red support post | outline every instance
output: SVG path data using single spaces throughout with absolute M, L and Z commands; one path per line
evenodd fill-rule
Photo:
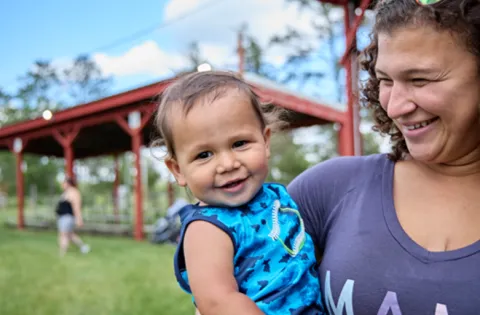
M 356 49 L 357 45 L 356 44 L 356 33 L 363 19 L 365 12 L 371 4 L 372 0 L 362 0 L 359 7 L 361 10 L 360 14 L 355 16 L 354 12 L 355 8 L 354 8 L 353 12 L 348 8 L 349 4 L 348 0 L 343 1 L 344 10 L 346 6 L 349 13 L 347 18 L 349 18 L 348 24 L 349 28 L 345 30 L 346 42 L 346 48 L 344 54 L 340 60 L 340 64 L 344 64 L 348 60 L 352 53 L 352 49 Z M 353 21 L 350 24 L 350 18 Z
M 73 165 L 74 155 L 72 145 L 70 142 L 65 148 L 64 146 L 65 164 L 65 172 L 70 178 L 74 178 Z
M 140 158 L 141 160 L 140 150 L 142 142 L 141 137 L 141 133 L 137 128 L 132 136 L 132 150 L 135 156 L 135 160 L 134 163 L 136 172 L 135 173 L 135 186 L 134 184 L 135 197 L 136 203 L 135 201 L 136 218 L 135 231 L 134 235 L 136 240 L 141 240 L 144 238 L 143 227 L 143 199 L 142 184 L 141 171 Z
M 75 178 L 75 175 L 73 169 L 74 156 L 73 143 L 81 128 L 75 127 L 72 130 L 64 132 L 63 134 L 57 130 L 54 130 L 53 133 L 54 138 L 61 144 L 64 150 L 65 166 L 65 174 L 71 178 Z
M 356 39 L 349 38 L 349 34 L 355 34 L 356 28 L 358 28 L 358 22 L 353 25 L 350 22 L 354 15 L 355 8 L 353 4 L 346 1 L 343 6 L 344 10 L 344 20 L 346 41 L 348 57 L 345 60 L 343 64 L 346 70 L 346 85 L 347 101 L 346 122 L 341 127 L 339 134 L 339 153 L 342 155 L 361 155 L 362 151 L 361 146 L 362 142 L 359 127 L 360 120 L 358 99 L 357 97 L 358 91 L 357 87 L 358 83 L 357 72 L 357 62 L 356 58 L 357 54 L 356 43 Z M 366 2 L 367 1 L 363 1 L 362 4 Z
M 134 189 L 135 197 L 135 207 L 136 219 L 134 233 L 134 238 L 137 240 L 144 240 L 143 221 L 143 200 L 142 183 L 141 172 L 140 157 L 141 159 L 140 151 L 142 143 L 142 130 L 151 118 L 151 111 L 144 111 L 140 121 L 138 122 L 138 126 L 130 127 L 128 122 L 120 115 L 116 117 L 116 121 L 121 128 L 128 134 L 131 136 L 132 142 L 132 151 L 135 155 L 135 159 L 134 163 L 136 172 Z
M 118 194 L 118 189 L 120 181 L 119 174 L 119 166 L 118 155 L 114 155 L 114 173 L 115 179 L 114 177 L 113 197 L 113 207 L 114 217 L 115 223 L 119 223 L 119 215 Z
M 351 123 L 345 123 L 340 125 L 340 129 L 338 132 L 338 151 L 339 155 L 344 156 L 349 155 L 353 155 L 353 149 L 354 145 L 352 136 L 353 132 Z
M 27 139 L 15 138 L 12 142 L 8 144 L 11 151 L 15 154 L 16 162 L 16 184 L 17 202 L 17 206 L 18 210 L 17 213 L 17 228 L 21 230 L 24 229 L 24 180 L 22 164 L 23 164 L 23 152 L 26 145 Z

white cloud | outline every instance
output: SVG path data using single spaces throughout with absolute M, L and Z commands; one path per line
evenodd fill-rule
M 197 8 L 202 4 L 206 2 L 207 1 L 199 0 L 183 0 L 179 1 L 170 1 L 165 7 L 165 16 L 168 20 L 172 20 L 180 17 L 187 14 L 193 10 Z
M 105 75 L 127 76 L 130 75 L 152 75 L 156 76 L 171 75 L 173 70 L 180 68 L 186 64 L 186 60 L 183 56 L 167 53 L 160 48 L 156 42 L 149 40 L 137 46 L 134 46 L 122 55 L 116 56 L 112 56 L 102 53 L 97 53 L 93 55 L 93 59 L 99 66 Z
M 235 57 L 234 50 L 236 46 L 237 32 L 243 25 L 248 25 L 249 33 L 253 34 L 262 46 L 266 46 L 273 35 L 282 33 L 289 25 L 294 27 L 302 33 L 312 36 L 314 32 L 311 23 L 312 19 L 319 20 L 311 12 L 298 10 L 298 5 L 289 3 L 284 0 L 225 0 L 212 4 L 211 0 L 170 0 L 165 8 L 164 20 L 170 20 L 175 19 L 195 10 L 199 9 L 198 13 L 192 14 L 186 19 L 169 27 L 168 31 L 174 33 L 175 37 L 186 43 L 197 41 L 202 45 L 230 47 L 229 58 Z M 285 49 L 276 48 L 268 50 L 268 57 L 275 62 L 284 62 Z M 211 62 L 219 63 L 213 60 Z M 205 5 L 206 9 L 202 10 Z
M 311 22 L 314 17 L 308 11 L 299 11 L 297 5 L 288 3 L 284 0 L 220 0 L 212 5 L 210 0 L 170 0 L 164 10 L 164 20 L 172 20 L 195 10 L 199 9 L 198 13 L 192 14 L 185 20 L 169 27 L 169 30 L 181 36 L 182 40 L 189 41 L 197 40 L 223 44 L 226 41 L 235 42 L 235 31 L 244 24 L 248 24 L 250 29 L 262 44 L 266 44 L 271 36 L 284 30 L 287 25 L 293 25 L 301 31 L 312 34 Z M 204 6 L 207 9 L 201 10 Z
M 320 23 L 318 16 L 307 10 L 298 10 L 298 5 L 290 3 L 284 0 L 218 0 L 214 2 L 210 0 L 170 0 L 165 7 L 163 21 L 172 21 L 181 18 L 167 27 L 158 30 L 151 38 L 159 38 L 159 43 L 165 38 L 169 38 L 169 51 L 162 50 L 155 41 L 151 40 L 146 41 L 132 48 L 121 55 L 114 56 L 101 52 L 94 54 L 94 60 L 98 63 L 105 74 L 111 74 L 117 76 L 142 75 L 171 75 L 171 70 L 177 70 L 186 66 L 188 62 L 185 57 L 188 51 L 187 46 L 194 41 L 198 42 L 201 54 L 205 58 L 215 66 L 235 69 L 238 62 L 236 51 L 237 41 L 237 31 L 244 25 L 248 25 L 248 33 L 253 34 L 260 44 L 265 48 L 273 34 L 280 34 L 286 30 L 287 26 L 291 26 L 312 38 L 312 42 L 316 42 L 312 22 Z M 283 63 L 290 47 L 271 47 L 266 51 L 264 59 L 268 62 L 278 65 Z
M 203 57 L 207 58 L 208 61 L 213 63 L 216 65 L 232 65 L 237 63 L 238 59 L 235 52 L 235 47 L 231 47 L 224 45 L 217 45 L 209 43 L 200 43 L 199 48 Z

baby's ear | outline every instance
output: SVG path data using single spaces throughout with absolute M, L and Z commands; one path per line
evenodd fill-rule
M 270 147 L 271 129 L 269 127 L 265 127 L 263 135 L 264 137 L 266 153 L 267 158 L 270 158 Z
M 186 185 L 186 181 L 182 173 L 179 165 L 177 161 L 173 158 L 168 158 L 164 160 L 167 167 L 173 175 L 180 186 L 185 187 Z

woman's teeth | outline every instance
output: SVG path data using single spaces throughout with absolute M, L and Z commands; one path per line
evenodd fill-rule
M 413 130 L 425 127 L 435 121 L 438 118 L 434 118 L 414 125 L 408 126 L 405 127 L 409 130 Z

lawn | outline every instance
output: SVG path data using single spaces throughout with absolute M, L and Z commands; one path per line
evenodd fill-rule
M 0 315 L 103 315 L 107 314 L 118 315 L 162 315 L 193 314 L 194 310 L 189 296 L 179 289 L 173 274 L 172 263 L 173 247 L 153 245 L 146 242 L 138 242 L 123 238 L 108 238 L 85 236 L 84 238 L 92 247 L 92 252 L 87 255 L 80 254 L 74 246 L 63 259 L 58 256 L 55 232 L 18 231 L 5 228 L 0 224 Z

